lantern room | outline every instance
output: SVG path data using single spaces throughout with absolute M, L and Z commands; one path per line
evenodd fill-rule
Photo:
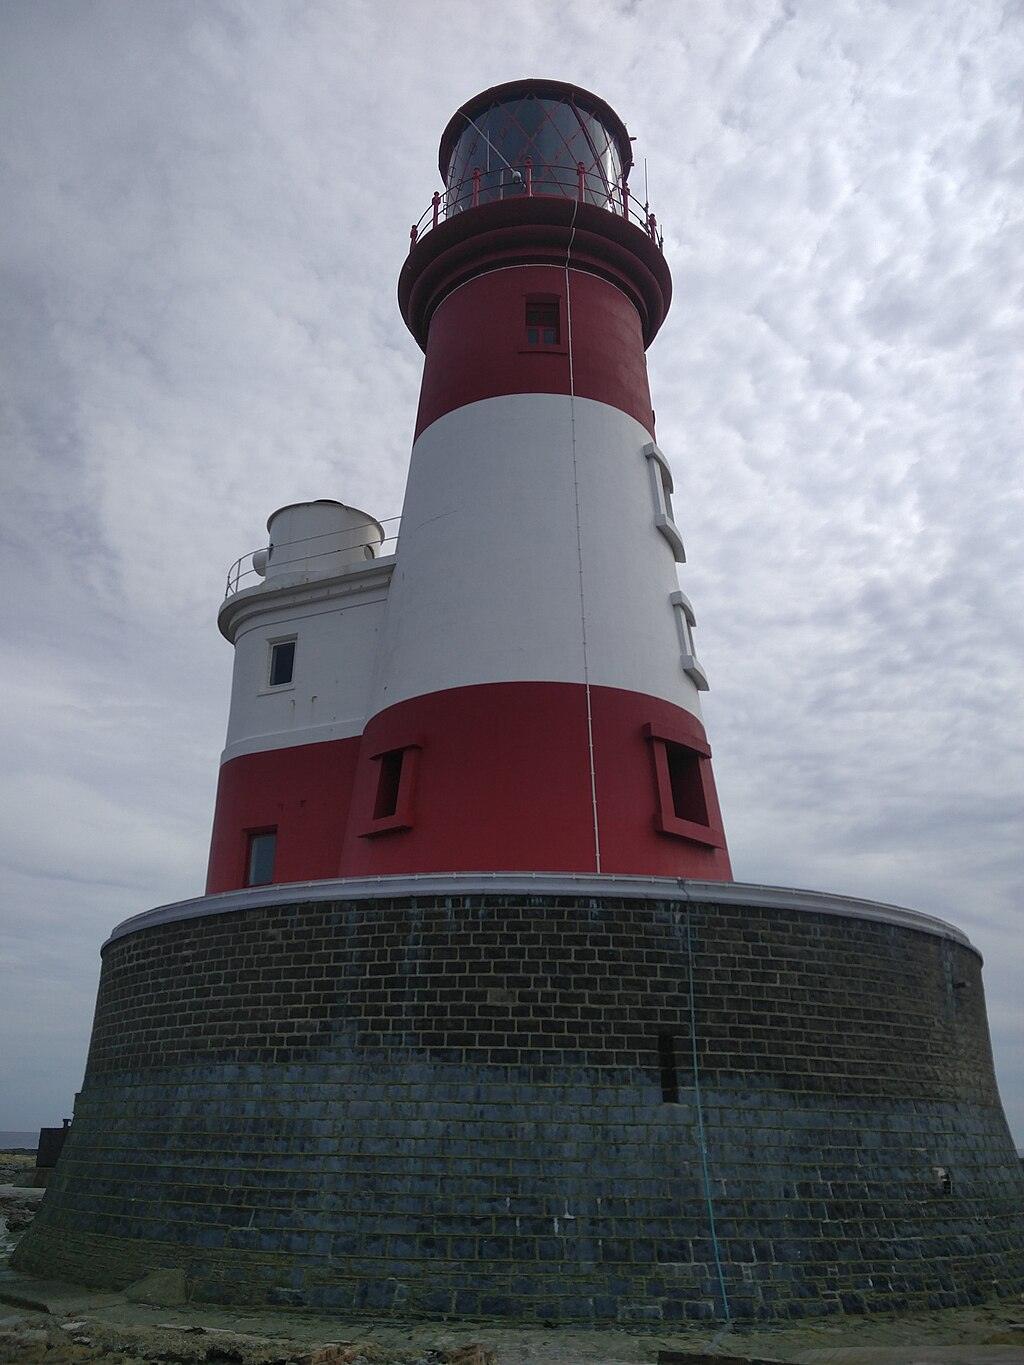
M 450 120 L 441 139 L 438 164 L 446 190 L 446 209 L 449 216 L 479 204 L 530 195 L 578 198 L 602 207 L 618 206 L 632 162 L 630 139 L 624 124 L 607 103 L 589 92 L 565 82 L 526 79 L 494 87 L 465 103 Z

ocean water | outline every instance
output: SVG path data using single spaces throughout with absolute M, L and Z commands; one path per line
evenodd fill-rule
M 38 1129 L 34 1131 L 0 1131 L 0 1150 L 8 1150 L 12 1148 L 27 1148 L 35 1151 L 38 1145 L 39 1133 Z

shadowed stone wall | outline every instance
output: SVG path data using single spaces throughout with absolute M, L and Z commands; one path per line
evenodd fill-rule
M 889 923 L 749 905 L 486 894 L 280 905 L 143 928 L 107 945 L 86 1078 L 64 1154 L 15 1264 L 28 1271 L 118 1287 L 159 1266 L 184 1266 L 200 1299 L 267 1301 L 351 1312 L 484 1315 L 536 1320 L 661 1322 L 722 1317 L 753 1318 L 963 1304 L 1024 1288 L 1024 1182 L 995 1088 L 978 956 L 952 940 Z

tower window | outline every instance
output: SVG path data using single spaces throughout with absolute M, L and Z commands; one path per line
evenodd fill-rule
M 248 839 L 246 876 L 246 886 L 256 886 L 270 884 L 273 880 L 277 833 L 276 829 L 249 832 Z
M 672 498 L 675 489 L 671 471 L 665 456 L 655 442 L 649 442 L 642 449 L 648 465 L 654 513 L 654 524 L 670 545 L 677 563 L 685 563 L 685 551 L 681 535 L 675 522 Z
M 706 826 L 708 822 L 706 802 L 700 768 L 700 755 L 683 744 L 665 742 L 665 748 L 673 815 L 680 821 L 691 821 Z
M 401 749 L 386 752 L 379 757 L 379 766 L 378 783 L 374 809 L 374 820 L 394 816 L 397 811 L 405 756 L 408 751 Z
M 293 679 L 296 641 L 293 639 L 279 642 L 271 644 L 270 657 L 269 682 L 271 687 L 281 686 L 291 683 Z
M 558 345 L 560 341 L 559 310 L 558 300 L 534 301 L 526 302 L 526 337 L 528 346 L 551 346 Z
M 696 624 L 695 614 L 689 600 L 684 593 L 678 591 L 670 595 L 670 601 L 674 610 L 680 649 L 682 667 L 699 691 L 707 691 L 709 687 L 707 677 L 696 656 L 692 632 Z
M 368 836 L 407 829 L 411 826 L 420 748 L 414 744 L 374 754 L 370 757 L 377 766 L 372 797 L 372 815 L 360 834 Z
M 717 810 L 709 799 L 710 782 L 710 749 L 695 738 L 673 736 L 649 724 L 644 730 L 652 751 L 657 799 L 657 808 L 654 819 L 655 826 L 659 831 L 713 847 L 724 847 L 725 842 Z

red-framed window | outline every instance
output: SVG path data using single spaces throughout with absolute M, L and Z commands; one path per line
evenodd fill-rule
M 420 747 L 416 743 L 372 754 L 371 761 L 377 765 L 373 788 L 372 804 L 369 818 L 360 834 L 367 836 L 403 830 L 412 826 Z
M 544 349 L 560 347 L 561 341 L 560 301 L 557 296 L 528 296 L 525 305 L 525 335 L 527 347 Z
M 682 736 L 649 724 L 644 730 L 651 749 L 657 802 L 655 826 L 660 832 L 715 847 L 725 847 L 724 833 L 712 816 L 710 748 L 691 736 Z

